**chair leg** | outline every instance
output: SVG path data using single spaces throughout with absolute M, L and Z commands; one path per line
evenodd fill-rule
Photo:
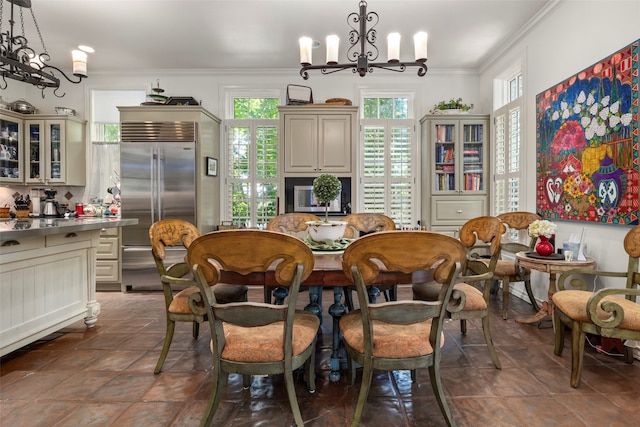
M 295 389 L 292 369 L 285 369 L 284 375 L 285 383 L 286 388 L 290 404 L 294 417 L 295 422 L 298 427 L 303 427 L 304 423 L 302 417 L 295 392 Z
M 363 366 L 362 379 L 361 386 L 357 403 L 353 418 L 351 423 L 351 427 L 355 427 L 358 426 L 363 412 L 364 406 L 366 402 L 372 379 L 372 375 L 373 371 L 370 361 L 365 360 Z
M 443 389 L 439 372 L 439 367 L 433 366 L 428 367 L 429 372 L 430 380 L 436 398 L 440 409 L 446 421 L 448 426 L 456 426 L 454 421 L 450 410 L 446 401 Z
M 467 331 L 467 326 L 466 319 L 460 319 L 460 326 L 461 334 L 465 335 Z
M 508 316 L 509 295 L 510 291 L 510 287 L 509 278 L 505 276 L 502 281 L 503 291 L 503 305 L 502 314 L 503 320 L 507 320 Z
M 345 304 L 349 312 L 353 311 L 354 309 L 352 294 L 352 289 L 351 289 L 347 286 L 346 285 L 343 289 L 345 300 Z
M 536 312 L 540 311 L 540 307 L 536 300 L 531 287 L 531 283 L 529 279 L 524 281 L 525 289 L 533 307 Z
M 249 389 L 251 385 L 252 381 L 252 376 L 250 375 L 243 375 L 243 388 L 245 389 Z
M 154 374 L 157 374 L 161 372 L 164 363 L 168 354 L 169 349 L 171 344 L 174 333 L 175 326 L 175 322 L 173 320 L 167 319 L 165 340 L 161 352 L 160 357 L 154 370 Z
M 501 364 L 498 357 L 496 350 L 493 343 L 490 330 L 489 320 L 489 316 L 487 313 L 482 319 L 482 324 L 484 337 L 490 354 L 496 368 L 501 370 Z
M 192 334 L 194 339 L 197 339 L 199 335 L 199 326 L 200 326 L 199 322 L 195 321 L 194 320 L 192 327 Z
M 200 423 L 200 427 L 209 427 L 214 416 L 220 401 L 221 396 L 225 381 L 225 374 L 220 373 L 220 369 L 213 369 L 213 379 L 212 390 L 209 399 L 208 404 L 203 415 L 203 417 Z
M 565 331 L 565 326 L 561 319 L 557 308 L 554 308 L 553 318 L 554 336 L 555 336 L 554 343 L 554 355 L 561 356 L 564 347 Z
M 580 322 L 576 321 L 572 321 L 571 341 L 572 343 L 572 363 L 571 386 L 575 388 L 579 386 L 581 378 L 581 373 L 583 362 L 585 339 L 585 334 L 582 330 Z
M 313 350 L 305 365 L 306 369 L 306 376 L 305 380 L 307 385 L 307 388 L 310 393 L 315 393 L 316 389 L 315 380 L 315 352 L 316 342 L 312 343 Z

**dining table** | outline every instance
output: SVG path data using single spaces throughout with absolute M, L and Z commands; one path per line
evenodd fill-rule
M 340 319 L 347 311 L 343 301 L 343 286 L 353 285 L 344 272 L 342 265 L 342 255 L 345 249 L 340 250 L 313 250 L 315 262 L 313 270 L 309 277 L 301 284 L 301 288 L 306 287 L 309 292 L 309 302 L 304 309 L 315 314 L 321 319 L 323 314 L 322 292 L 325 287 L 333 289 L 333 300 L 327 308 L 329 314 L 332 318 L 332 353 L 330 359 L 330 382 L 338 382 L 341 378 L 341 368 L 346 365 L 346 356 L 341 358 L 341 335 L 339 325 Z M 221 271 L 221 283 L 239 283 L 274 288 L 275 304 L 282 304 L 286 296 L 286 288 L 280 288 L 275 279 L 275 273 L 271 271 L 254 273 L 244 276 L 237 273 Z M 422 271 L 410 273 L 382 270 L 374 284 L 381 285 L 392 285 L 418 283 L 424 283 L 432 280 L 431 271 Z M 374 290 L 369 292 L 369 300 L 374 303 L 377 293 Z

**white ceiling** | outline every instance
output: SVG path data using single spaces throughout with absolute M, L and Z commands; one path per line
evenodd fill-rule
M 340 61 L 345 63 L 348 31 L 347 15 L 358 10 L 358 0 L 32 0 L 32 7 L 51 57 L 50 63 L 65 69 L 70 69 L 70 50 L 81 44 L 92 46 L 97 51 L 89 56 L 88 72 L 111 72 L 143 70 L 290 69 L 299 67 L 298 38 L 306 34 L 324 45 L 313 51 L 315 65 L 325 61 L 324 37 L 333 33 L 340 37 Z M 489 57 L 502 49 L 538 14 L 548 11 L 559 0 L 368 0 L 368 10 L 379 13 L 378 36 L 379 60 L 386 61 L 386 34 L 395 31 L 402 33 L 401 60 L 413 61 L 412 35 L 421 30 L 429 32 L 429 68 L 440 70 L 478 70 Z M 31 29 L 31 17 L 25 14 L 26 35 L 34 48 L 40 48 L 36 33 Z M 6 31 L 11 4 L 3 0 L 2 31 Z

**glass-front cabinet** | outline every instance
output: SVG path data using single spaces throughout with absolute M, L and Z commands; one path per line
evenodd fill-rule
M 0 182 L 5 183 L 19 183 L 23 182 L 23 139 L 22 120 L 18 118 L 21 114 L 8 111 L 3 111 L 0 115 Z
M 444 233 L 457 237 L 460 226 L 469 219 L 488 214 L 489 172 L 489 115 L 451 114 L 449 115 L 428 115 L 423 117 L 421 121 L 423 143 L 422 158 L 422 221 L 430 230 Z
M 29 158 L 25 183 L 30 184 L 42 183 L 50 184 L 85 185 L 85 176 L 86 150 L 84 146 L 84 122 L 71 116 L 60 118 L 60 116 L 52 116 L 36 120 L 26 120 L 25 125 L 28 135 Z
M 480 120 L 445 120 L 437 121 L 433 120 L 432 124 L 433 176 L 433 193 L 486 193 L 486 176 L 487 171 L 485 159 L 486 121 Z

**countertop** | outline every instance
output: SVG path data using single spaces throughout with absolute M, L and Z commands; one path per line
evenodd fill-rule
M 80 231 L 94 230 L 98 229 L 119 227 L 138 224 L 138 219 L 124 219 L 116 217 L 86 217 L 82 218 L 34 218 L 12 219 L 0 219 L 0 241 L 4 241 L 14 239 L 19 239 Z

